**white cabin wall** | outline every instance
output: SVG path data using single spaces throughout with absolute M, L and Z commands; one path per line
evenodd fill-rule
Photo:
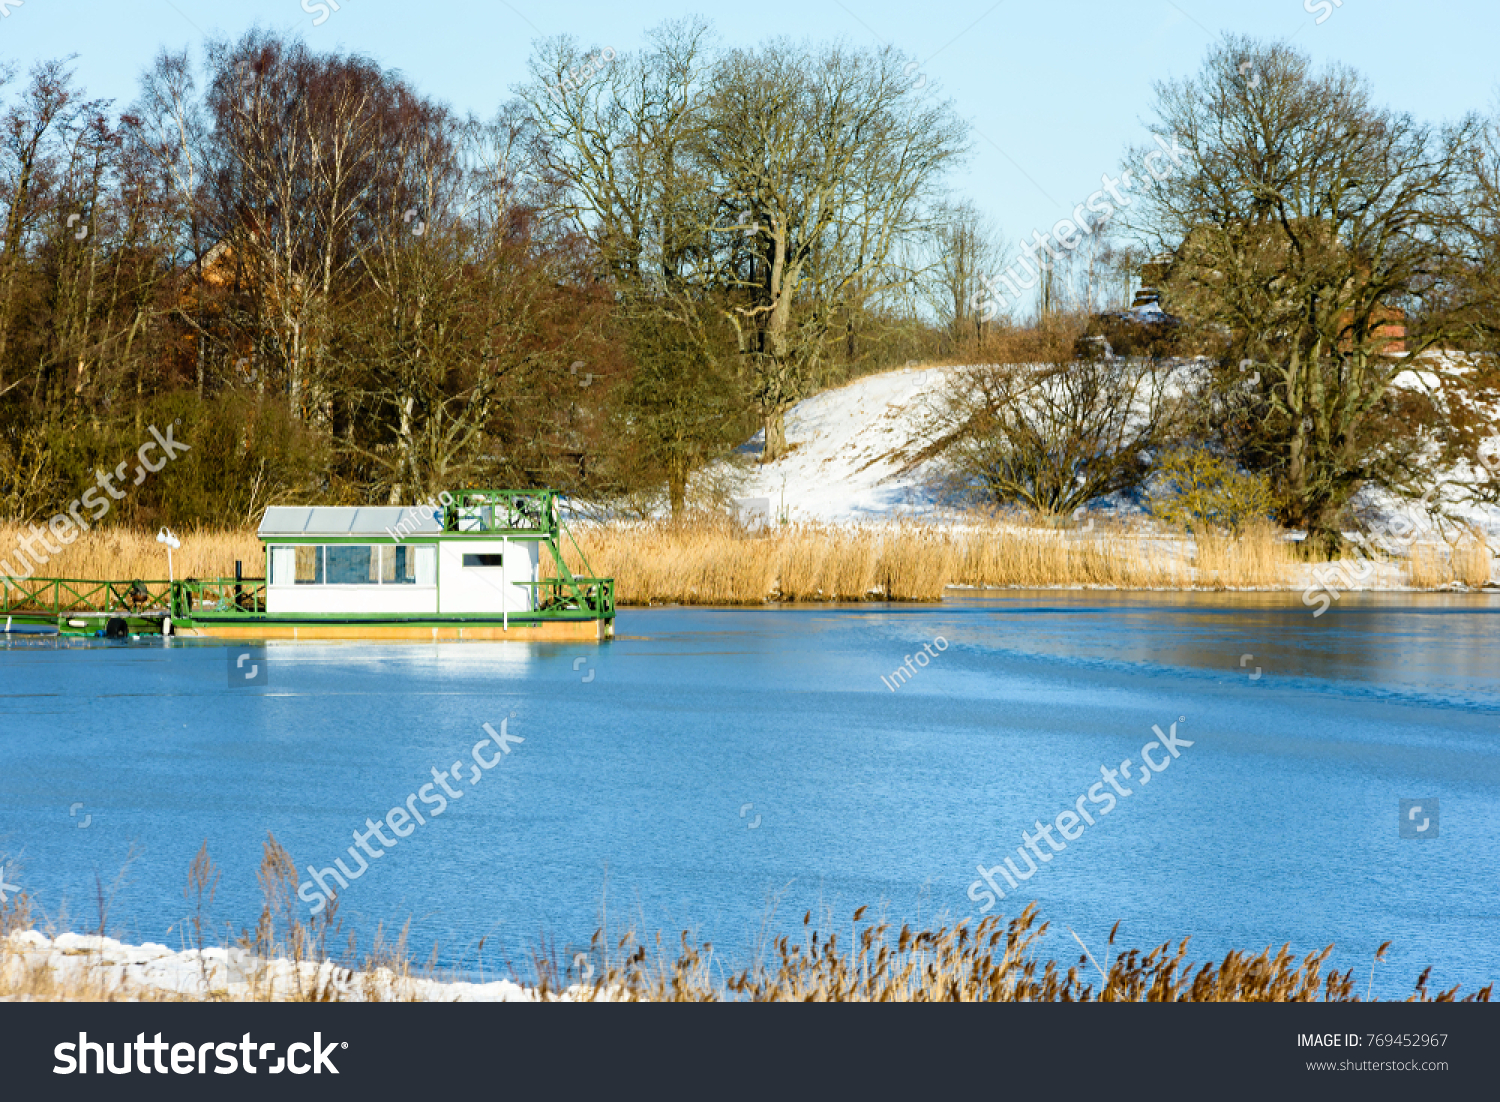
M 271 576 L 267 591 L 267 613 L 272 616 L 291 614 L 354 615 L 470 615 L 497 616 L 526 613 L 533 609 L 535 590 L 514 583 L 535 583 L 540 575 L 541 543 L 536 539 L 478 540 L 465 538 L 436 542 L 436 585 L 294 585 L 295 567 L 288 549 L 279 544 L 272 553 Z M 505 568 L 463 566 L 464 555 L 503 555 Z M 423 557 L 418 560 L 418 582 L 428 581 Z
M 437 588 L 408 585 L 304 585 L 282 586 L 272 585 L 267 587 L 267 613 L 272 616 L 288 614 L 367 615 L 433 615 L 437 613 Z
M 462 539 L 439 542 L 439 575 L 440 613 L 444 615 L 480 614 L 493 615 L 526 613 L 531 610 L 534 590 L 512 584 L 518 582 L 536 582 L 539 573 L 540 545 L 536 540 L 480 540 Z M 504 570 L 497 568 L 465 568 L 462 561 L 465 554 L 499 554 L 504 556 Z

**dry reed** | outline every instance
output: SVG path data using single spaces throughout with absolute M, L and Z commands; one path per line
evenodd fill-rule
M 166 553 L 153 531 L 114 527 L 78 534 L 72 544 L 62 545 L 58 539 L 47 537 L 60 551 L 31 572 L 37 577 L 98 581 L 165 580 L 169 574 Z M 182 540 L 182 549 L 173 552 L 173 567 L 177 578 L 233 578 L 235 561 L 242 561 L 247 578 L 262 575 L 265 561 L 263 546 L 252 531 L 222 530 L 199 530 L 176 533 Z M 28 572 L 16 552 L 28 529 L 14 523 L 0 522 L 0 572 L 19 576 Z
M 600 959 L 601 971 L 583 980 L 573 965 L 562 965 L 556 952 L 533 951 L 531 976 L 512 978 L 527 996 L 541 1000 L 691 1002 L 737 1001 L 1004 1002 L 1348 1002 L 1361 1001 L 1353 970 L 1324 972 L 1333 947 L 1296 959 L 1287 946 L 1253 955 L 1231 950 L 1220 963 L 1194 964 L 1187 959 L 1188 938 L 1151 949 L 1114 952 L 1118 923 L 1104 946 L 1108 969 L 1087 953 L 1068 965 L 1040 958 L 1040 944 L 1047 931 L 1033 904 L 1008 923 L 998 916 L 933 930 L 895 929 L 886 922 L 860 924 L 868 907 L 854 912 L 846 944 L 830 927 L 812 928 L 810 911 L 804 918 L 801 939 L 777 936 L 749 969 L 726 975 L 709 944 L 693 945 L 685 931 L 675 952 L 665 951 L 659 933 L 652 953 L 629 932 L 617 939 L 596 932 L 587 957 Z M 406 929 L 395 943 L 385 943 L 377 931 L 374 949 L 356 963 L 352 938 L 342 960 L 332 959 L 327 943 L 340 927 L 328 911 L 320 921 L 305 923 L 295 905 L 296 867 L 285 850 L 269 836 L 258 874 L 265 903 L 255 929 L 239 936 L 234 982 L 206 970 L 199 990 L 169 990 L 125 979 L 129 973 L 103 954 L 120 949 L 97 938 L 99 959 L 79 951 L 64 969 L 28 960 L 24 947 L 31 922 L 28 898 L 0 905 L 0 1000 L 59 1001 L 164 1000 L 187 1001 L 402 1001 L 445 996 L 432 987 L 433 966 L 418 967 L 410 957 Z M 194 861 L 187 896 L 196 893 L 200 912 L 218 877 L 204 849 Z M 1429 993 L 1430 967 L 1416 980 L 1413 1001 L 1458 1001 L 1459 987 Z M 204 950 L 196 921 L 196 960 L 230 961 L 228 948 Z M 1461 1000 L 1488 1002 L 1492 984 Z
M 616 578 L 618 599 L 625 604 L 755 605 L 773 601 L 860 601 L 875 597 L 898 601 L 938 601 L 952 578 L 955 538 L 944 529 L 920 526 L 841 529 L 817 525 L 789 525 L 766 533 L 748 532 L 727 521 L 714 519 L 694 522 L 581 528 L 574 533 L 595 574 Z M 583 559 L 568 547 L 567 563 L 574 572 L 584 569 Z
M 596 575 L 616 578 L 619 604 L 756 605 L 774 602 L 940 601 L 947 586 L 986 588 L 1103 587 L 1124 589 L 1279 588 L 1290 587 L 1299 552 L 1270 526 L 1251 528 L 1235 536 L 1207 533 L 1192 537 L 1107 526 L 1084 530 L 1018 526 L 984 518 L 962 526 L 888 524 L 845 527 L 805 524 L 750 532 L 726 519 L 709 518 L 680 522 L 575 527 L 576 538 Z M 166 576 L 166 555 L 152 532 L 112 527 L 84 533 L 35 572 L 37 576 L 109 581 L 160 580 Z M 178 577 L 232 577 L 236 560 L 244 563 L 246 577 L 264 573 L 264 549 L 252 531 L 204 530 L 184 533 L 173 563 Z M 1471 536 L 1448 546 L 1416 545 L 1412 552 L 1408 575 L 1415 588 L 1483 587 L 1490 577 L 1491 553 L 1482 538 Z M 15 549 L 25 529 L 0 521 L 0 562 L 18 570 Z M 567 544 L 564 555 L 574 572 L 583 570 L 583 559 Z
M 1274 588 L 1284 586 L 1299 558 L 1294 545 L 1283 539 L 1280 531 L 1268 525 L 1254 525 L 1233 536 L 1216 533 L 1199 534 L 1195 539 L 1196 551 L 1197 582 L 1200 587 L 1227 588 Z
M 1334 947 L 1296 959 L 1287 945 L 1255 955 L 1231 950 L 1220 963 L 1194 964 L 1187 959 L 1188 940 L 1115 954 L 1107 971 L 1087 953 L 1067 967 L 1038 957 L 1039 944 L 1048 929 L 1032 904 L 1008 923 L 998 915 L 983 919 L 972 929 L 965 924 L 923 932 L 882 922 L 859 925 L 868 907 L 855 911 L 847 945 L 840 949 L 838 932 L 811 929 L 811 911 L 804 918 L 800 943 L 784 935 L 772 942 L 772 960 L 714 982 L 713 945 L 692 946 L 684 932 L 676 956 L 662 953 L 660 935 L 654 956 L 627 935 L 616 947 L 620 959 L 587 984 L 564 987 L 566 978 L 543 975 L 541 992 L 568 990 L 572 996 L 612 1001 L 907 1002 L 1361 1002 L 1352 970 L 1323 972 Z M 1411 1001 L 1458 1001 L 1459 986 L 1433 994 L 1427 989 L 1431 968 L 1418 978 Z M 1460 1001 L 1490 1002 L 1492 984 Z M 1105 947 L 1112 952 L 1119 927 L 1118 922 Z
M 1293 556 L 1273 529 L 1255 530 L 1236 538 L 1212 537 L 1198 539 L 1196 564 L 1176 538 L 1135 534 L 1118 528 L 1079 531 L 1048 528 L 1022 528 L 987 520 L 959 527 L 885 525 L 847 528 L 792 524 L 763 533 L 747 532 L 729 523 L 716 521 L 580 528 L 576 537 L 596 573 L 616 578 L 620 604 L 696 604 L 751 605 L 774 601 L 937 601 L 951 584 L 983 588 L 1070 586 L 1159 589 L 1199 587 L 1278 587 L 1287 585 Z M 584 561 L 569 550 L 569 568 L 580 570 Z
M 370 950 L 356 957 L 353 937 L 337 959 L 328 944 L 341 933 L 336 900 L 318 920 L 303 921 L 295 897 L 297 870 L 290 856 L 272 835 L 268 835 L 257 876 L 265 899 L 255 929 L 242 931 L 232 944 L 208 945 L 204 928 L 220 876 L 203 846 L 192 863 L 185 895 L 195 910 L 182 924 L 184 961 L 195 965 L 201 981 L 193 991 L 160 986 L 133 977 L 128 959 L 130 947 L 112 942 L 104 935 L 105 917 L 101 914 L 98 931 L 61 950 L 64 966 L 50 959 L 59 951 L 35 950 L 25 935 L 35 928 L 30 898 L 23 893 L 14 903 L 0 903 L 0 1001 L 219 1001 L 256 1002 L 415 1001 L 421 998 L 421 981 L 408 949 L 409 926 L 392 943 L 378 927 Z
M 1410 583 L 1414 588 L 1425 589 L 1443 588 L 1457 584 L 1473 589 L 1482 588 L 1490 582 L 1493 557 L 1486 541 L 1477 533 L 1471 533 L 1444 546 L 1431 543 L 1419 543 L 1412 546 L 1408 573 Z

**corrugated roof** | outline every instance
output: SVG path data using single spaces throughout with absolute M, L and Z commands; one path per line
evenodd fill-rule
M 318 536 L 341 537 L 364 536 L 384 538 L 440 534 L 442 528 L 431 507 L 272 507 L 267 510 L 258 531 L 259 538 Z

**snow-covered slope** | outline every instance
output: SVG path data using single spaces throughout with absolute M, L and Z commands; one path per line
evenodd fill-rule
M 936 507 L 931 465 L 906 470 L 923 445 L 918 432 L 929 402 L 940 386 L 947 368 L 906 368 L 868 377 L 803 401 L 790 410 L 785 421 L 790 452 L 776 463 L 753 467 L 740 495 L 746 498 L 768 498 L 773 515 L 785 512 L 792 521 L 818 520 L 836 523 L 884 519 L 894 514 L 926 512 Z M 759 456 L 763 437 L 760 433 L 741 450 L 747 456 Z
M 802 401 L 786 414 L 789 453 L 775 463 L 763 466 L 753 461 L 761 452 L 762 434 L 758 434 L 739 450 L 751 463 L 737 497 L 769 499 L 770 514 L 798 521 L 837 523 L 877 521 L 921 514 L 937 520 L 941 512 L 938 490 L 941 473 L 938 462 L 915 463 L 926 442 L 920 430 L 950 368 L 904 368 L 868 377 Z M 1464 520 L 1492 538 L 1500 537 L 1500 508 L 1465 500 L 1461 485 L 1485 477 L 1477 462 L 1445 476 L 1445 492 L 1435 497 L 1450 518 Z M 1423 534 L 1449 530 L 1417 502 L 1403 502 L 1368 488 L 1355 497 L 1355 510 L 1369 522 L 1401 512 L 1415 519 Z M 1089 512 L 1119 516 L 1139 514 L 1139 509 L 1113 500 L 1095 502 Z M 1405 371 L 1397 383 L 1415 388 L 1422 374 Z M 1500 455 L 1500 436 L 1491 445 Z

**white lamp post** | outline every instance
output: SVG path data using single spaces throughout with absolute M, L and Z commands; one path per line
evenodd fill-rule
M 175 583 L 175 576 L 173 572 L 172 557 L 172 551 L 181 547 L 180 540 L 171 533 L 169 529 L 162 527 L 156 538 L 157 542 L 166 546 L 169 565 L 169 583 Z
M 163 618 L 162 631 L 164 637 L 170 637 L 173 633 L 170 611 L 172 599 L 172 592 L 175 588 L 175 577 L 172 561 L 172 550 L 181 548 L 180 540 L 164 526 L 158 533 L 157 542 L 164 545 L 167 550 L 169 569 L 168 615 Z

